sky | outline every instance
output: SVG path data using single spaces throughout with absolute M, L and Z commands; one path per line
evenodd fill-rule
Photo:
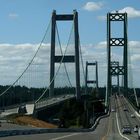
M 51 18 L 52 11 L 55 10 L 57 14 L 69 14 L 73 13 L 73 10 L 76 9 L 78 13 L 80 42 L 82 48 L 82 52 L 84 63 L 87 61 L 91 62 L 98 61 L 99 71 L 99 86 L 106 86 L 106 66 L 107 60 L 106 47 L 106 37 L 107 31 L 106 26 L 106 14 L 113 11 L 126 12 L 128 13 L 128 42 L 129 52 L 131 63 L 129 62 L 132 68 L 131 70 L 133 74 L 133 86 L 140 87 L 140 77 L 139 79 L 140 71 L 140 26 L 140 0 L 76 0 L 35 0 L 0 0 L 0 63 L 0 67 L 1 79 L 0 84 L 10 84 L 17 79 L 17 78 L 22 72 L 30 61 L 35 53 L 41 41 L 50 22 Z M 71 22 L 63 23 L 61 21 L 58 25 L 62 47 L 66 45 L 71 27 L 72 27 Z M 48 44 L 46 51 L 41 51 L 39 56 L 44 56 L 41 61 L 46 62 L 48 67 L 45 69 L 47 74 L 49 75 L 49 59 L 50 49 Z M 121 50 L 117 51 L 115 48 L 112 54 L 112 59 L 116 60 L 121 61 L 122 57 L 121 54 L 122 54 Z M 121 27 L 113 24 L 115 35 L 123 30 Z M 42 82 L 38 80 L 34 85 Z M 72 70 L 70 76 L 74 75 Z M 46 75 L 46 80 L 50 77 Z M 44 77 L 42 72 L 42 78 Z M 32 80 L 32 77 L 28 78 Z M 45 78 L 43 81 L 45 83 Z M 46 56 L 46 60 L 44 59 Z

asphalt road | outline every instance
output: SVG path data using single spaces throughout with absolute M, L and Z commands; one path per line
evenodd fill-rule
M 98 125 L 96 129 L 92 132 L 74 133 L 53 133 L 39 134 L 29 135 L 13 136 L 0 138 L 0 140 L 13 140 L 17 139 L 24 140 L 33 140 L 37 139 L 42 140 L 123 140 L 125 139 L 121 137 L 119 132 L 118 129 L 119 126 L 121 132 L 121 128 L 125 125 L 129 125 L 133 128 L 136 124 L 140 124 L 140 119 L 136 117 L 135 118 L 131 118 L 131 114 L 134 114 L 134 110 L 133 109 L 126 99 L 122 96 L 117 96 L 115 99 L 115 96 L 112 96 L 110 102 L 111 100 L 111 109 L 110 116 L 101 120 Z M 123 135 L 129 139 L 127 140 L 137 140 L 137 133 L 136 133 L 132 131 L 132 134 L 130 135 Z M 5 128 L 9 128 L 12 129 L 12 124 L 10 127 L 10 124 L 5 124 Z M 22 129 L 22 127 L 18 126 L 15 125 L 14 128 L 17 128 Z M 124 111 L 124 107 L 128 109 L 128 111 Z M 28 126 L 27 128 L 25 127 L 24 129 L 28 129 Z M 118 124 L 117 122 L 118 120 Z
M 76 133 L 50 133 L 44 134 L 28 135 L 15 136 L 0 138 L 0 140 L 13 140 L 17 139 L 24 140 L 32 140 L 36 139 L 43 140 L 62 140 L 60 139 L 67 140 L 122 140 L 118 132 L 116 121 L 116 117 L 115 112 L 111 112 L 110 116 L 101 120 L 98 125 L 96 129 L 92 132 Z M 114 109 L 114 98 L 112 98 L 111 107 L 112 105 Z
M 118 96 L 116 100 L 117 104 L 117 109 L 118 117 L 120 128 L 120 129 L 125 125 L 129 125 L 132 129 L 132 134 L 128 135 L 130 134 L 126 135 L 126 133 L 124 136 L 131 140 L 138 140 L 138 134 L 135 132 L 133 130 L 136 125 L 139 125 L 140 127 L 140 120 L 135 114 L 134 110 L 130 104 L 128 102 L 123 96 Z M 134 114 L 135 116 L 133 119 L 131 116 L 131 114 Z M 125 108 L 127 111 L 124 111 Z
M 111 110 L 109 119 L 108 128 L 108 132 L 106 137 L 107 138 L 103 140 L 124 140 L 120 135 L 118 130 L 117 119 L 116 117 L 117 109 L 116 99 L 115 96 L 112 96 L 110 99 Z
M 17 139 L 18 140 L 18 139 L 23 140 L 36 140 L 34 139 L 43 140 L 62 140 L 60 139 L 67 140 L 95 140 L 93 139 L 98 140 L 107 140 L 106 137 L 108 130 L 108 125 L 107 125 L 109 121 L 109 118 L 104 118 L 106 119 L 101 120 L 96 130 L 92 132 L 80 133 L 50 133 L 42 134 L 30 135 L 26 135 L 16 136 L 6 137 L 0 138 L 0 140 L 13 140 Z

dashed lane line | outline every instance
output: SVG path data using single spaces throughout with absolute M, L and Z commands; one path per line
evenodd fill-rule
M 80 133 L 72 133 L 74 134 L 65 135 L 60 137 L 49 139 L 50 140 L 58 140 L 70 137 L 82 134 Z
M 131 140 L 130 139 L 123 135 L 122 134 L 120 130 L 118 119 L 118 116 L 116 111 L 116 117 L 117 123 L 118 131 L 121 137 L 122 137 L 127 140 Z
M 101 140 L 106 140 L 106 139 L 109 134 L 111 126 L 111 122 L 112 118 L 111 120 L 111 114 L 109 118 L 109 123 L 107 131 L 108 132 L 104 135 L 106 136 L 103 136 Z

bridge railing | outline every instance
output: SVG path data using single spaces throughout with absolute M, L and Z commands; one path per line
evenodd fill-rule
M 43 99 L 35 104 L 35 109 L 39 109 L 44 107 L 48 105 L 48 106 L 56 103 L 61 102 L 63 101 L 74 97 L 74 95 L 68 94 L 66 95 L 62 95 L 56 96 L 51 98 Z

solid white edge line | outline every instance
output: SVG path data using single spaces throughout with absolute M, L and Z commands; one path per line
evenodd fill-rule
M 49 140 L 58 140 L 62 139 L 73 136 L 81 134 L 79 133 L 73 133 L 73 134 L 61 136 L 62 137 L 53 138 Z
M 118 130 L 121 137 L 125 138 L 127 140 L 131 140 L 125 136 L 121 133 L 119 125 L 117 111 L 116 113 L 116 117 Z
M 140 114 L 138 113 L 128 101 L 128 100 L 125 99 L 127 103 L 129 103 L 129 105 L 134 112 L 137 116 L 138 117 L 140 117 Z
M 137 116 L 140 117 L 140 113 L 139 115 L 137 111 L 134 111 Z

